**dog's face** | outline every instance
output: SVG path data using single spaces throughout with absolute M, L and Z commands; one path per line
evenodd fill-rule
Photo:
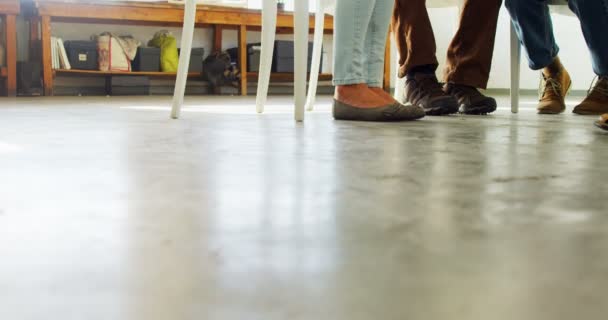
M 238 68 L 232 64 L 230 56 L 228 53 L 219 51 L 211 54 L 205 59 L 203 69 L 206 80 L 210 82 L 212 86 L 220 86 L 228 84 L 237 87 L 240 74 Z

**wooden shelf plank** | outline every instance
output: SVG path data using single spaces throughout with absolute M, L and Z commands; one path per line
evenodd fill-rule
M 0 13 L 5 14 L 9 14 L 16 15 L 20 14 L 20 1 L 18 0 L 1 0 L 0 3 Z
M 183 21 L 183 5 L 168 4 L 166 1 L 152 2 L 117 1 L 47 0 L 34 0 L 38 16 L 53 16 L 53 21 L 90 23 L 94 21 L 108 23 L 123 23 L 129 21 L 135 24 L 146 25 L 151 23 L 155 25 L 159 22 L 171 25 L 181 25 Z M 198 7 L 196 14 L 196 21 L 197 25 L 205 24 L 210 25 L 222 25 L 238 27 L 242 25 L 249 27 L 262 27 L 261 10 L 243 9 L 209 5 L 203 5 Z M 280 11 L 277 15 L 277 28 L 293 28 L 294 18 L 292 12 Z M 333 31 L 333 17 L 326 15 L 325 20 L 325 31 Z M 311 14 L 309 18 L 309 24 L 312 29 L 316 18 Z
M 161 77 L 176 77 L 176 73 L 166 72 L 135 72 L 137 71 L 129 72 L 101 71 L 93 70 L 79 70 L 73 69 L 69 70 L 63 69 L 55 69 L 54 72 L 56 75 L 60 75 L 89 76 L 138 76 Z M 198 73 L 194 72 L 187 75 L 190 77 L 202 77 L 202 73 Z
M 54 71 L 56 75 L 93 76 L 138 76 L 161 77 L 175 77 L 177 73 L 161 72 L 120 72 L 89 70 L 79 70 L 73 69 L 69 70 L 63 69 L 55 69 Z M 294 75 L 291 73 L 271 73 L 271 81 L 293 81 Z M 319 81 L 331 81 L 333 77 L 332 74 L 319 74 Z M 258 78 L 258 72 L 248 72 L 247 76 L 256 79 Z M 189 73 L 188 77 L 202 77 L 202 74 L 198 73 Z
M 271 73 L 271 81 L 293 81 L 294 77 L 293 73 Z M 319 81 L 330 81 L 334 78 L 332 74 L 319 74 Z M 253 79 L 257 79 L 258 77 L 258 73 L 256 72 L 248 72 L 248 77 Z

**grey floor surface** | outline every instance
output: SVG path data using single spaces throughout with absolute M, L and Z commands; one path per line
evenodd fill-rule
M 450 320 L 601 320 L 608 316 L 608 134 L 592 127 L 593 117 L 536 115 L 530 98 L 519 115 L 510 115 L 505 97 L 496 115 L 429 118 L 412 123 L 391 124 L 336 122 L 330 119 L 328 97 L 320 98 L 318 111 L 308 115 L 304 125 L 293 122 L 288 98 L 272 97 L 267 115 L 255 115 L 252 98 L 228 97 L 190 97 L 181 120 L 168 120 L 169 97 L 141 98 L 61 98 L 0 100 L 0 319 L 7 320 L 258 320 Z

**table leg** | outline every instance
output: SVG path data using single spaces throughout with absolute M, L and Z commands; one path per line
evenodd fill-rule
M 242 96 L 247 96 L 248 92 L 247 66 L 247 58 L 248 60 L 247 53 L 248 55 L 247 48 L 247 29 L 245 25 L 241 25 L 239 29 L 239 34 L 238 55 L 240 72 L 241 76 L 240 83 L 240 91 Z
M 53 96 L 53 76 L 52 63 L 51 40 L 51 20 L 50 16 L 41 16 L 41 30 L 42 52 L 42 63 L 43 75 L 44 91 L 44 95 L 49 96 Z
M 212 53 L 215 52 L 220 52 L 222 51 L 223 41 L 223 27 L 220 25 L 215 25 L 214 28 L 213 44 L 213 48 Z M 211 89 L 213 94 L 218 95 L 222 94 L 221 93 L 221 87 L 219 86 L 213 86 Z
M 215 25 L 214 28 L 213 50 L 214 51 L 221 51 L 222 49 L 223 35 L 223 27 L 220 25 Z
M 256 95 L 256 110 L 259 114 L 263 112 L 267 99 L 268 90 L 270 79 L 275 37 L 276 37 L 277 11 L 277 0 L 263 0 L 262 19 L 262 30 L 260 60 L 258 83 Z
M 7 15 L 5 18 L 6 46 L 6 59 L 7 69 L 6 90 L 8 97 L 15 97 L 17 90 L 17 52 L 16 29 L 16 15 Z
M 294 36 L 295 40 L 294 49 L 295 50 L 294 59 L 295 64 L 294 68 L 295 72 L 294 79 L 295 111 L 295 121 L 304 121 L 304 115 L 306 99 L 307 72 L 308 50 L 308 40 L 310 24 L 309 13 L 309 0 L 299 0 L 294 2 Z
M 181 54 L 179 58 L 176 80 L 171 113 L 171 118 L 178 119 L 180 115 L 184 100 L 186 85 L 187 84 L 188 72 L 191 55 L 195 25 L 197 5 L 195 0 L 186 0 L 184 10 L 184 19 L 182 31 L 181 48 Z

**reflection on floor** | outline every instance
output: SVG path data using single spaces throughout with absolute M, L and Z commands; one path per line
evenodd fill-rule
M 0 319 L 87 319 L 164 320 L 168 319 L 351 320 L 455 319 L 506 320 L 604 319 L 608 313 L 608 213 L 606 209 L 608 134 L 592 128 L 593 117 L 535 115 L 531 100 L 518 116 L 509 113 L 506 99 L 501 99 L 502 110 L 491 116 L 429 118 L 413 123 L 391 124 L 334 122 L 329 116 L 329 98 L 323 98 L 304 124 L 294 123 L 288 98 L 272 97 L 268 114 L 255 115 L 252 98 L 190 98 L 181 120 L 168 120 L 169 97 L 154 98 L 64 98 L 0 100 Z

